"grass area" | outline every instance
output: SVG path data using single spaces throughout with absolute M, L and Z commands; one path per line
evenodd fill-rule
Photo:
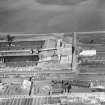
M 0 45 L 0 50 L 16 50 L 29 49 L 39 49 L 44 45 L 44 41 L 22 41 L 18 42 L 13 42 L 12 44 L 16 46 L 12 46 L 8 47 L 8 43 L 6 42 L 1 42 Z

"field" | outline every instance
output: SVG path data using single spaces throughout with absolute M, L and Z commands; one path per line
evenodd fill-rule
M 40 49 L 44 43 L 44 41 L 27 41 L 29 42 L 25 41 L 23 42 L 13 42 L 12 44 L 16 45 L 14 46 L 8 47 L 8 43 L 6 42 L 1 42 L 0 44 L 0 48 L 1 52 L 3 50 L 17 50 L 28 49 L 32 49 L 30 48 L 35 49 Z
M 104 20 L 105 16 L 104 10 L 105 2 L 104 0 L 88 0 L 84 2 L 81 1 L 85 0 L 67 0 L 71 2 L 76 2 L 75 5 L 67 5 L 69 6 L 63 5 L 62 6 L 56 5 L 44 5 L 35 1 L 36 0 L 4 0 L 0 0 L 0 32 L 9 32 L 28 33 L 46 33 L 65 32 L 84 31 L 105 30 L 105 24 Z M 78 4 L 77 4 L 78 2 L 79 1 L 82 3 Z M 51 2 L 53 0 L 46 0 Z M 63 0 L 64 1 L 66 0 Z

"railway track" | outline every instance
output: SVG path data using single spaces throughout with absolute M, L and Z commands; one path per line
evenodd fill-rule
M 69 74 L 67 73 L 72 74 L 76 72 L 69 70 L 71 69 L 67 69 L 63 70 L 50 70 L 36 71 L 0 71 L 0 74 L 12 74 L 10 75 L 15 74 L 28 75 L 26 74 L 31 75 L 45 74 L 60 74 L 58 73 L 63 74 Z
M 104 67 L 101 71 L 101 73 L 99 68 L 95 68 L 99 70 L 94 70 L 94 67 L 92 71 L 90 70 L 92 69 L 91 67 L 88 71 L 88 68 L 84 67 L 85 68 L 79 68 L 80 70 L 79 71 L 81 72 L 77 73 L 68 71 L 57 71 L 49 72 L 51 71 L 47 72 L 38 72 L 40 73 L 32 72 L 18 72 L 20 73 L 16 72 L 4 72 L 6 73 L 2 72 L 0 74 L 1 78 L 4 78 L 9 76 L 10 75 L 14 76 L 15 78 L 16 74 L 18 77 L 20 74 L 20 78 L 22 76 L 26 77 L 30 77 L 33 76 L 33 79 L 36 80 L 41 81 L 46 80 L 50 81 L 55 78 L 56 80 L 56 78 L 59 79 L 61 79 L 61 78 L 62 75 L 62 79 L 65 79 L 63 80 L 67 79 L 71 79 L 76 78 L 81 75 L 83 76 L 86 75 L 90 76 L 94 76 L 94 77 L 98 75 L 99 77 L 104 76 L 105 76 L 105 71 Z M 41 80 L 40 77 L 43 77 Z M 61 76 L 59 78 L 57 78 L 59 76 Z M 99 72 L 96 72 L 97 71 Z

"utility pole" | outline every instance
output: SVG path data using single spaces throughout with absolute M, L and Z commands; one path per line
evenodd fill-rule
M 72 71 L 75 71 L 73 72 L 77 71 L 78 63 L 76 52 L 77 50 L 77 34 L 78 33 L 74 32 L 73 40 L 72 44 L 73 42 L 72 47 L 73 49 L 71 50 L 74 50 L 72 54 Z
M 29 92 L 29 97 L 31 95 L 33 86 L 33 77 L 30 77 L 31 84 Z

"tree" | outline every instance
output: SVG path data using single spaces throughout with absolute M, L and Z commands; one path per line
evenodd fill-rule
M 9 47 L 11 46 L 13 41 L 15 37 L 8 34 L 6 37 L 7 38 L 7 42 Z

